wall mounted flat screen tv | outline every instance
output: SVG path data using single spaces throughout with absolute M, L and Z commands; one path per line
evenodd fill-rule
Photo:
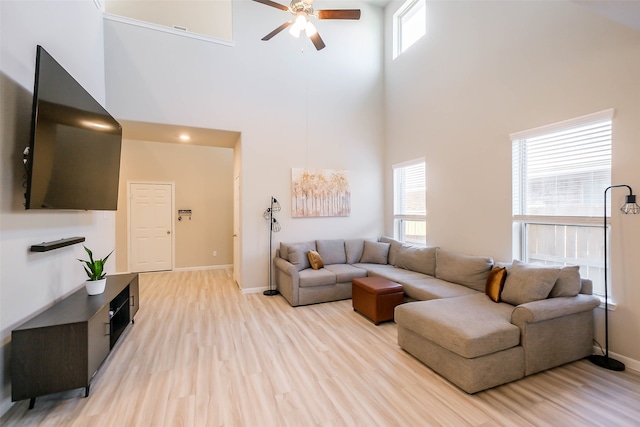
M 116 210 L 117 206 L 122 135 L 122 127 L 44 48 L 38 45 L 37 50 L 30 147 L 25 156 L 25 165 L 27 169 L 26 209 L 99 210 Z

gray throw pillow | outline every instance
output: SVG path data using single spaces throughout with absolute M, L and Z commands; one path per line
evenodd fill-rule
M 288 256 L 289 248 L 291 245 L 286 243 L 282 243 L 281 241 L 279 251 L 279 256 L 284 259 L 288 261 L 289 261 Z
M 308 257 L 308 252 L 312 250 L 315 251 L 316 249 L 315 242 L 304 242 L 306 243 L 301 243 L 289 245 L 288 252 L 288 256 L 289 262 L 295 266 L 298 271 L 300 271 L 311 267 Z
M 396 259 L 395 266 L 401 268 L 433 276 L 435 275 L 436 259 L 436 247 L 418 247 L 406 245 L 402 245 L 398 252 Z M 391 253 L 388 258 L 391 259 Z
M 579 270 L 579 266 L 566 266 L 561 268 L 559 275 L 548 297 L 572 297 L 578 295 L 581 289 L 581 283 Z
M 514 259 L 513 264 L 509 269 L 501 296 L 501 301 L 514 305 L 518 305 L 547 298 L 557 279 L 560 273 L 560 268 L 556 267 L 528 264 L 523 263 Z
M 384 236 L 379 238 L 379 242 L 385 243 L 389 243 L 390 245 L 388 257 L 388 263 L 395 266 L 397 261 L 397 256 L 403 244 L 395 239 L 388 237 Z
M 365 241 L 364 244 L 363 254 L 360 263 L 387 264 L 388 256 L 390 245 L 389 243 L 374 242 L 370 241 Z

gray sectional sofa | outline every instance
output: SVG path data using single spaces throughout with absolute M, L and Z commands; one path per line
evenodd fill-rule
M 350 298 L 352 278 L 371 276 L 380 276 L 403 285 L 406 303 L 395 308 L 395 320 L 398 326 L 398 345 L 469 394 L 518 379 L 592 354 L 593 336 L 593 309 L 599 305 L 599 299 L 591 295 L 591 281 L 580 278 L 577 267 L 554 267 L 538 266 L 517 262 L 495 265 L 490 257 L 470 256 L 437 247 L 422 248 L 405 245 L 383 236 L 379 241 L 361 239 L 339 240 L 321 240 L 291 244 L 281 243 L 274 260 L 276 287 L 292 306 L 304 305 Z M 486 291 L 489 273 L 496 267 L 505 268 L 506 278 L 499 302 L 492 300 Z M 307 255 L 310 250 L 318 252 L 324 264 L 322 268 L 312 269 Z

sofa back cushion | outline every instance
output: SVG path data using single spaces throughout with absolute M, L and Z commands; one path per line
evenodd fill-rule
M 435 276 L 440 279 L 466 286 L 470 288 L 484 293 L 488 274 L 493 265 L 493 261 L 491 257 L 471 256 L 457 253 L 453 251 L 437 248 L 436 259 Z
M 388 255 L 390 247 L 390 243 L 375 242 L 369 241 L 365 241 L 364 244 L 363 253 L 360 261 L 361 263 L 384 264 L 388 264 Z
M 397 261 L 397 256 L 402 247 L 403 243 L 389 237 L 384 236 L 379 238 L 379 242 L 386 243 L 390 244 L 387 263 L 395 266 Z
M 546 299 L 554 285 L 560 273 L 560 267 L 556 267 L 523 263 L 515 259 L 513 264 L 508 270 L 507 276 L 501 296 L 501 301 L 514 305 L 518 305 L 539 300 Z
M 308 257 L 308 252 L 312 250 L 314 251 L 316 250 L 316 246 L 314 241 L 310 242 L 306 242 L 288 245 L 288 258 L 289 262 L 295 266 L 298 272 L 311 267 Z
M 436 247 L 418 247 L 406 245 L 401 245 L 395 258 L 395 266 L 401 268 L 433 276 L 435 276 L 436 260 Z M 391 249 L 392 245 L 390 249 L 389 259 L 391 259 Z
M 346 263 L 351 264 L 359 263 L 363 253 L 364 245 L 364 239 L 349 239 L 345 241 L 345 245 Z
M 572 297 L 578 295 L 581 290 L 581 280 L 579 270 L 579 266 L 563 266 L 561 269 L 557 279 L 548 297 Z
M 347 262 L 345 250 L 345 241 L 341 239 L 335 239 L 331 240 L 316 240 L 316 247 L 319 254 L 322 258 L 324 265 L 339 264 L 343 264 Z

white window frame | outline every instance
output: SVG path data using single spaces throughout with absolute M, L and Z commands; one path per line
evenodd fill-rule
M 408 0 L 393 14 L 393 35 L 394 39 L 393 44 L 393 59 L 395 59 L 426 34 L 426 0 Z M 412 17 L 412 14 L 415 14 L 414 19 L 421 15 L 422 21 L 421 35 L 417 36 L 406 45 L 405 46 L 403 40 L 406 40 L 407 34 L 403 25 L 405 18 Z
M 394 217 L 394 238 L 399 241 L 408 243 L 418 246 L 426 246 L 426 163 L 424 158 L 420 158 L 409 161 L 393 165 L 393 183 Z M 403 205 L 401 198 L 404 193 L 403 188 L 404 183 L 401 180 L 403 170 L 421 165 L 424 172 L 424 211 L 411 213 L 405 212 L 399 207 Z M 407 222 L 418 222 L 417 227 L 424 229 L 424 240 L 407 240 L 405 233 L 405 227 Z
M 528 235 L 528 227 L 539 225 L 556 227 L 560 240 L 573 232 L 577 233 L 581 231 L 597 236 L 598 244 L 603 246 L 602 237 L 602 216 L 568 216 L 532 215 L 524 213 L 524 179 L 516 162 L 518 146 L 518 141 L 550 134 L 559 131 L 601 121 L 609 120 L 612 128 L 613 108 L 603 111 L 529 130 L 511 134 L 512 146 L 514 151 L 512 164 L 513 200 L 513 257 L 530 263 Z M 602 298 L 604 294 L 603 260 L 584 259 L 577 256 L 577 249 L 575 257 L 567 256 L 544 256 L 535 260 L 542 263 L 559 265 L 576 264 L 581 266 L 580 271 L 581 277 L 591 278 L 594 285 L 593 289 L 594 293 Z M 567 241 L 563 240 L 566 249 Z M 612 281 L 608 281 L 610 289 Z M 606 187 L 602 187 L 603 192 Z M 598 200 L 602 199 L 602 195 Z

